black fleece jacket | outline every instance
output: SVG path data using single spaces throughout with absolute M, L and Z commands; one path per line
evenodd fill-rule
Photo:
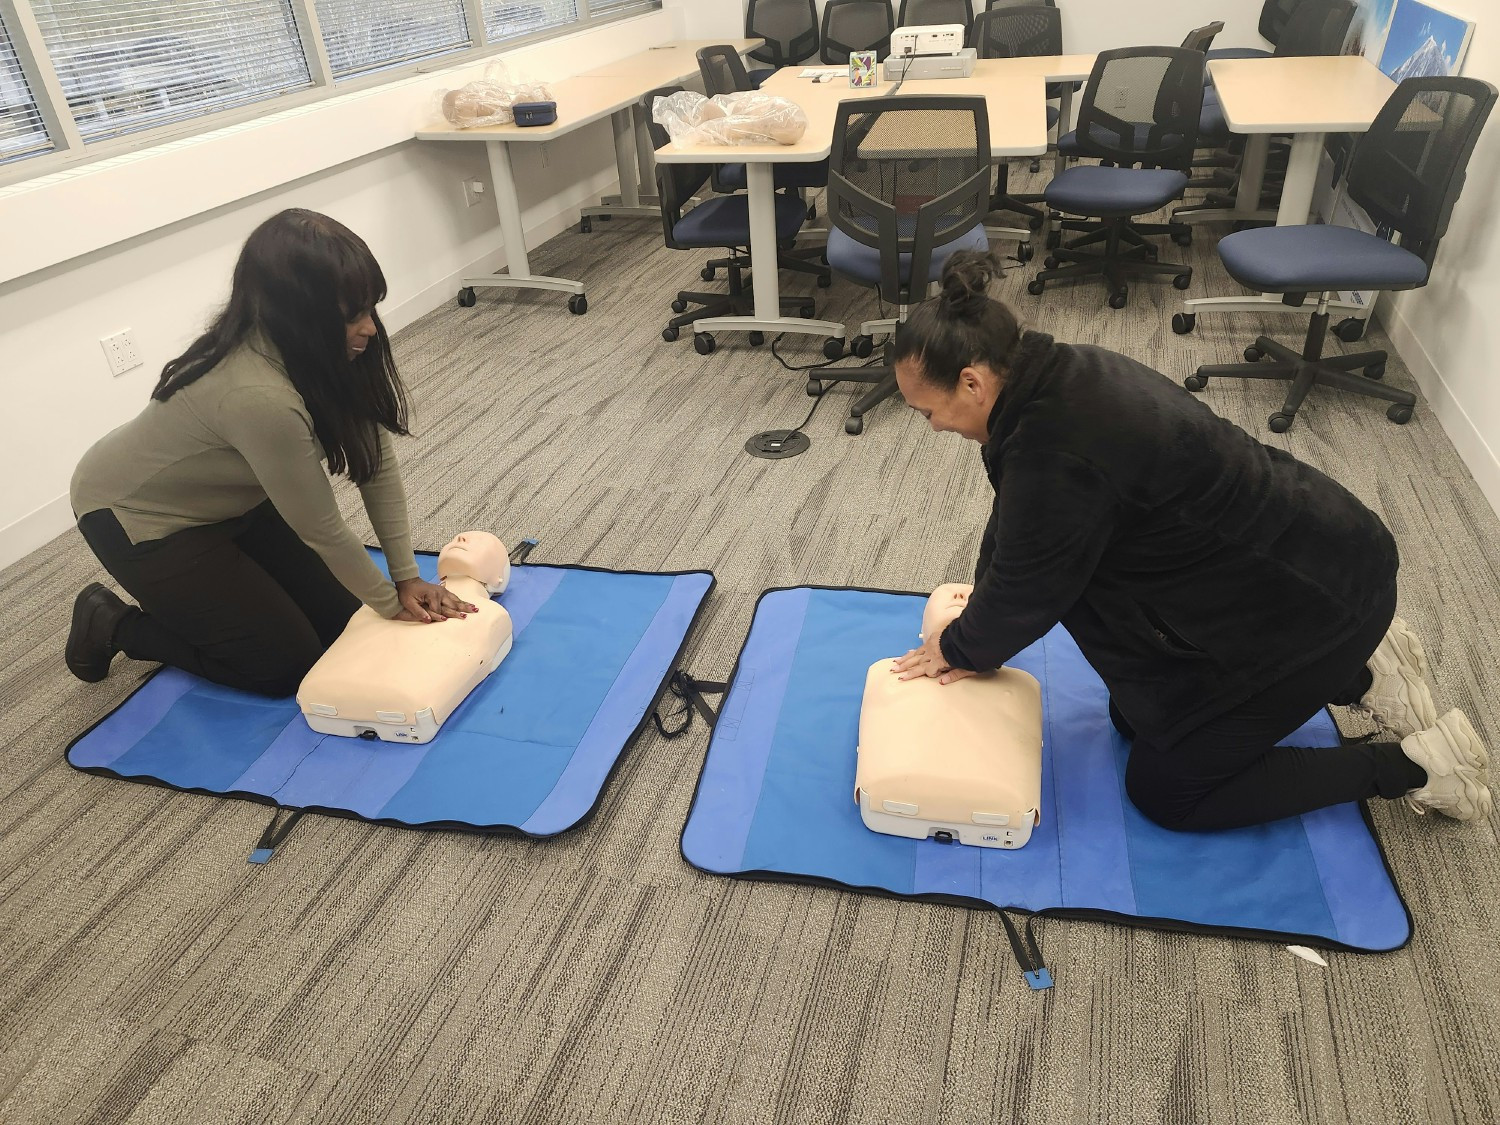
M 1167 745 L 1349 640 L 1393 587 L 1398 563 L 1395 542 L 1379 518 L 1334 480 L 1280 450 L 1263 445 L 1161 374 L 1129 358 L 1100 348 L 1057 343 L 1047 334 L 1029 332 L 1023 338 L 993 413 L 982 456 L 996 495 L 968 607 L 940 637 L 944 657 L 954 668 L 994 670 L 1061 621 L 1104 681 L 1121 712 L 1140 734 Z

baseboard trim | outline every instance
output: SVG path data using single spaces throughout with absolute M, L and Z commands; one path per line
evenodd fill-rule
M 1438 419 L 1493 510 L 1500 514 L 1500 458 L 1458 399 L 1454 395 L 1396 302 L 1384 299 L 1378 306 L 1377 315 L 1397 352 L 1421 389 L 1429 408 Z
M 69 497 L 63 494 L 0 530 L 0 567 L 8 566 L 42 547 L 75 525 Z

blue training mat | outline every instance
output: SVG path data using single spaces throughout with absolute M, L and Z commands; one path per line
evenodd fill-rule
M 708 572 L 661 574 L 540 565 L 513 566 L 508 587 L 498 600 L 513 617 L 514 647 L 498 669 L 474 690 L 427 745 L 407 745 L 320 734 L 307 727 L 293 698 L 270 700 L 209 683 L 176 669 L 163 669 L 67 749 L 67 761 L 76 768 L 115 777 L 412 827 L 489 831 L 514 830 L 536 837 L 555 835 L 576 825 L 594 809 L 610 773 L 637 732 L 675 663 L 715 578 Z M 436 580 L 436 556 L 418 555 L 422 575 Z
M 1055 915 L 1098 918 L 1165 929 L 1187 929 L 1360 951 L 1392 951 L 1408 942 L 1412 926 L 1362 804 L 1347 804 L 1264 825 L 1212 833 L 1172 833 L 1143 818 L 1126 797 L 1122 783 L 1128 747 L 1108 720 L 1105 687 L 1060 626 L 1009 663 L 1034 675 L 1042 685 L 1044 714 L 1042 817 L 1028 844 L 1014 851 L 904 839 L 867 830 L 853 801 L 859 712 L 868 665 L 903 653 L 917 643 L 925 597 L 884 592 L 800 587 L 763 593 L 718 718 L 682 838 L 683 855 L 694 866 L 709 873 L 828 882 L 844 888 Z M 1324 711 L 1288 739 L 1288 744 L 1337 746 L 1340 736 Z

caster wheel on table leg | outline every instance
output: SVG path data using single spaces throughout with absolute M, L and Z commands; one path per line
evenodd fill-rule
M 748 341 L 750 345 L 758 347 L 764 344 L 764 334 L 759 331 L 752 331 L 748 333 Z
M 586 295 L 580 293 L 570 296 L 568 303 L 568 309 L 571 314 L 576 315 L 582 315 L 586 313 L 588 309 L 588 304 Z
M 707 355 L 715 351 L 716 343 L 713 334 L 702 332 L 694 332 L 694 346 L 699 355 Z
M 1173 332 L 1180 335 L 1191 333 L 1195 329 L 1196 319 L 1196 313 L 1174 313 L 1171 324 Z
M 828 338 L 823 345 L 823 354 L 827 360 L 836 360 L 842 358 L 845 354 L 845 341 L 840 338 Z
M 475 290 L 471 287 L 466 287 L 459 290 L 457 296 L 457 304 L 461 307 L 471 307 L 475 305 L 476 301 L 476 297 Z

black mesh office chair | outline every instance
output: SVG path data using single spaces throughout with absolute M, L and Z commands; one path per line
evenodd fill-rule
M 1261 36 L 1275 47 L 1280 43 L 1285 26 L 1302 0 L 1265 0 L 1258 21 L 1257 30 Z M 1234 47 L 1211 50 L 1208 54 L 1209 59 L 1227 59 L 1267 57 L 1273 52 L 1257 48 Z
M 961 24 L 967 32 L 972 24 L 974 16 L 970 0 L 901 0 L 897 21 L 897 27 L 933 25 Z
M 908 307 L 922 300 L 953 250 L 988 248 L 982 220 L 988 208 L 990 172 L 989 124 L 984 98 L 937 95 L 899 95 L 845 102 L 838 107 L 831 149 L 828 195 L 829 234 L 827 248 L 828 263 L 843 277 L 877 289 L 883 300 L 897 306 L 896 318 L 864 322 L 850 347 L 861 358 L 872 354 L 874 333 L 891 332 L 906 316 Z M 838 379 L 876 384 L 852 406 L 845 428 L 850 435 L 862 432 L 864 414 L 898 390 L 887 344 L 886 363 L 881 366 L 838 370 Z M 822 393 L 821 381 L 814 377 L 808 383 L 809 394 Z
M 969 40 L 980 58 L 1003 58 L 1059 55 L 1063 53 L 1061 14 L 1057 8 L 1037 4 L 993 8 L 975 18 Z M 1009 162 L 1003 159 L 998 164 L 997 180 L 991 198 L 991 211 L 1004 211 L 1023 215 L 1032 230 L 1039 230 L 1045 219 L 1045 212 L 1032 204 L 1043 200 L 1041 194 L 1020 196 L 1008 192 Z M 1053 83 L 1046 87 L 1048 129 L 1058 125 L 1059 109 L 1050 102 L 1061 96 L 1061 84 Z M 1030 258 L 1028 246 L 1020 255 L 1023 260 Z
M 745 32 L 747 38 L 759 37 L 765 40 L 764 45 L 748 53 L 750 58 L 770 65 L 773 69 L 804 62 L 818 54 L 819 31 L 815 0 L 749 0 L 746 17 Z
M 1108 305 L 1116 309 L 1126 306 L 1128 274 L 1171 275 L 1175 286 L 1185 290 L 1191 282 L 1191 267 L 1158 261 L 1155 248 L 1142 236 L 1154 228 L 1131 223 L 1132 218 L 1153 212 L 1179 197 L 1187 184 L 1202 103 L 1204 55 L 1188 48 L 1140 47 L 1099 52 L 1087 83 L 1079 111 L 1075 141 L 1083 155 L 1098 158 L 1103 165 L 1068 167 L 1048 184 L 1044 200 L 1055 212 L 1102 219 L 1101 227 L 1053 250 L 1027 289 L 1039 295 L 1049 281 L 1102 274 L 1109 289 Z M 1086 249 L 1102 242 L 1100 254 Z
M 1366 210 L 1373 222 L 1400 235 L 1399 245 L 1356 229 L 1324 224 L 1279 226 L 1227 235 L 1217 246 L 1226 269 L 1235 280 L 1258 291 L 1287 294 L 1296 303 L 1315 293 L 1318 301 L 1300 350 L 1261 335 L 1245 352 L 1246 363 L 1202 366 L 1184 381 L 1189 390 L 1202 390 L 1210 378 L 1237 377 L 1291 381 L 1284 404 L 1267 422 L 1274 433 L 1287 431 L 1311 387 L 1321 384 L 1388 401 L 1387 419 L 1400 425 L 1410 420 L 1416 399 L 1412 393 L 1382 384 L 1387 355 L 1383 350 L 1323 357 L 1330 294 L 1354 290 L 1403 290 L 1425 285 L 1463 183 L 1469 157 L 1498 96 L 1494 86 L 1474 78 L 1410 78 L 1401 83 L 1356 145 L 1344 186 L 1350 199 Z
M 679 291 L 669 306 L 675 315 L 662 331 L 663 340 L 676 341 L 680 328 L 706 317 L 747 314 L 753 310 L 753 295 L 745 289 L 743 273 L 752 263 L 742 249 L 750 243 L 748 200 L 744 195 L 714 196 L 690 208 L 690 204 L 709 179 L 712 164 L 656 163 L 656 180 L 666 246 L 673 249 L 688 250 L 723 248 L 731 250 L 731 257 L 717 261 L 704 268 L 701 276 L 710 281 L 717 265 L 727 269 L 729 285 L 728 293 Z M 778 242 L 789 245 L 800 229 L 805 215 L 799 199 L 778 194 L 774 203 Z M 655 99 L 682 91 L 681 85 L 655 89 L 639 100 L 653 147 L 658 150 L 671 142 L 666 129 L 654 120 Z M 808 297 L 782 297 L 781 310 L 784 314 L 812 316 L 814 301 Z M 702 354 L 707 353 L 695 334 L 695 346 Z M 760 333 L 751 333 L 751 343 L 760 343 Z
M 881 61 L 889 54 L 891 34 L 894 29 L 893 13 L 887 0 L 827 0 L 822 17 L 820 56 L 823 63 L 833 65 L 847 65 L 851 51 L 873 50 Z

